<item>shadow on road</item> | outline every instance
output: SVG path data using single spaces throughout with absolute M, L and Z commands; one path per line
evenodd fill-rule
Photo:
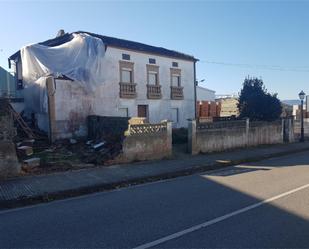
M 0 213 L 0 247 L 70 247 L 131 248 L 172 234 L 260 202 L 262 200 L 247 193 L 225 185 L 204 176 L 195 175 L 157 183 L 149 184 L 62 201 L 57 201 L 44 205 L 40 205 L 29 208 Z M 309 223 L 307 219 L 308 211 L 307 189 L 281 199 L 283 204 L 267 203 L 257 208 L 234 216 L 205 228 L 158 245 L 159 248 L 220 247 L 233 248 L 309 247 Z M 284 165 L 280 166 L 273 165 L 272 160 L 249 165 L 262 168 L 246 170 L 238 173 L 246 174 L 256 173 L 261 169 L 266 173 L 273 167 L 286 167 L 298 164 L 306 166 L 309 162 L 309 158 L 303 156 L 300 160 L 288 162 Z M 261 184 L 274 184 L 269 181 Z M 238 177 L 237 173 L 229 176 Z

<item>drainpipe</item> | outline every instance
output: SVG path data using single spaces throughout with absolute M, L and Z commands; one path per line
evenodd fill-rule
M 197 111 L 196 106 L 197 100 L 196 85 L 196 64 L 197 60 L 195 60 L 194 63 L 194 110 L 195 114 L 194 112 L 195 121 L 197 118 Z

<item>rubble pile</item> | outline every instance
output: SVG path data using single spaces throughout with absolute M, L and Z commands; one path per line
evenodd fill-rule
M 128 129 L 128 118 L 90 116 L 88 120 L 89 124 L 88 129 L 89 131 L 88 138 L 73 138 L 57 141 L 51 144 L 46 136 L 42 136 L 34 138 L 25 137 L 25 133 L 23 133 L 15 139 L 15 145 L 19 161 L 21 164 L 23 174 L 42 174 L 91 167 L 102 165 L 110 165 L 115 157 L 121 153 L 124 136 L 125 131 Z M 29 125 L 32 129 L 36 129 L 30 125 Z

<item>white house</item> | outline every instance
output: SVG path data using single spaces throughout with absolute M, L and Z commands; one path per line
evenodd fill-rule
M 24 86 L 26 113 L 35 113 L 40 129 L 54 133 L 56 138 L 63 138 L 75 135 L 86 135 L 86 119 L 88 115 L 145 117 L 152 123 L 156 123 L 166 119 L 172 120 L 175 127 L 187 127 L 187 119 L 195 118 L 195 103 L 196 99 L 195 84 L 195 64 L 197 60 L 192 56 L 163 48 L 126 40 L 120 39 L 79 31 L 80 32 L 69 33 L 41 43 L 24 47 L 9 58 L 9 65 L 14 63 L 18 82 Z
M 204 87 L 198 86 L 196 87 L 197 97 L 197 101 L 215 101 L 215 91 Z

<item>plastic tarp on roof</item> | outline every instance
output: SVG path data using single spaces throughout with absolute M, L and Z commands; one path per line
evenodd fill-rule
M 102 84 L 104 75 L 103 74 L 103 64 L 102 60 L 105 54 L 105 47 L 101 39 L 83 33 L 75 34 L 74 32 L 72 40 L 58 46 L 52 47 L 36 44 L 26 46 L 21 49 L 22 73 L 25 86 L 37 83 L 40 78 L 50 75 L 58 76 L 59 75 L 64 75 L 82 85 L 86 91 L 94 91 L 97 85 Z

